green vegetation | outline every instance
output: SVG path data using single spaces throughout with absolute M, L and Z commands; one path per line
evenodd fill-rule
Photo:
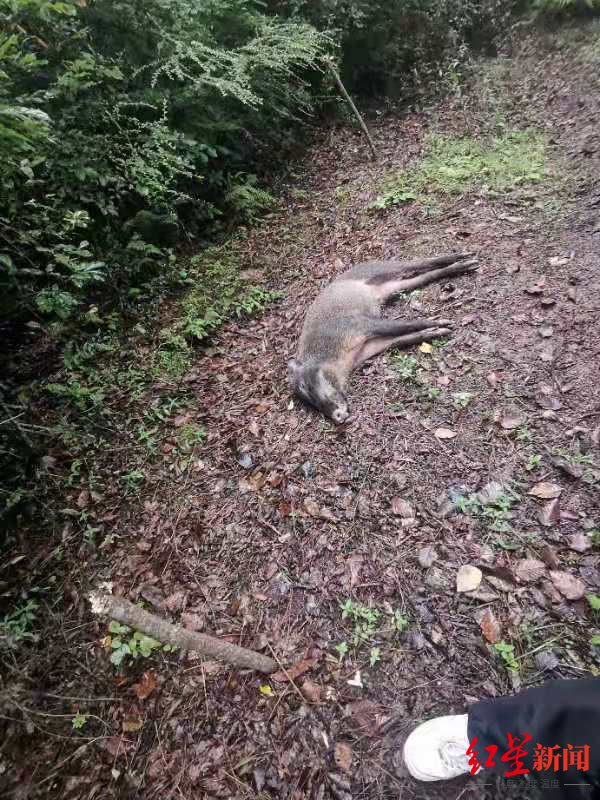
M 466 496 L 459 496 L 454 499 L 454 507 L 461 513 L 476 517 L 488 530 L 498 533 L 506 533 L 511 531 L 510 514 L 511 509 L 518 499 L 515 495 L 506 493 L 504 491 L 486 500 L 475 494 Z
M 368 645 L 370 649 L 369 665 L 373 666 L 381 660 L 381 648 L 373 644 L 381 630 L 383 612 L 377 608 L 364 606 L 357 603 L 348 598 L 340 607 L 343 620 L 349 620 L 353 625 L 349 641 L 345 640 L 341 642 L 334 647 L 341 661 L 347 655 L 351 646 L 355 652 Z M 390 626 L 395 635 L 399 635 L 405 632 L 409 626 L 409 621 L 397 608 L 391 617 Z
M 406 173 L 390 175 L 384 179 L 378 197 L 370 204 L 369 209 L 382 209 L 415 199 L 422 203 L 430 203 L 438 195 L 454 195 L 477 189 L 492 195 L 508 192 L 518 187 L 541 182 L 547 177 L 545 162 L 545 142 L 541 135 L 533 131 L 510 131 L 485 142 L 469 138 L 453 139 L 435 135 L 429 137 L 422 161 Z
M 172 652 L 174 648 L 169 645 L 164 645 L 138 631 L 133 631 L 128 627 L 113 620 L 109 625 L 109 635 L 105 640 L 105 646 L 111 650 L 110 660 L 117 668 L 128 657 L 134 660 L 139 657 L 148 658 L 156 651 Z
M 515 656 L 515 647 L 503 641 L 498 643 L 491 645 L 492 650 L 498 655 L 499 655 L 507 671 L 512 672 L 519 672 L 519 666 Z

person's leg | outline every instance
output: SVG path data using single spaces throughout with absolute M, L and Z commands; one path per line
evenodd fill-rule
M 473 706 L 467 715 L 443 717 L 431 720 L 420 726 L 407 738 L 404 750 L 405 763 L 411 775 L 421 780 L 442 780 L 478 770 L 477 764 L 490 773 L 525 774 L 520 770 L 529 770 L 532 777 L 542 781 L 548 779 L 551 785 L 588 784 L 600 787 L 600 678 L 553 682 L 543 687 L 525 690 L 514 696 L 481 701 Z

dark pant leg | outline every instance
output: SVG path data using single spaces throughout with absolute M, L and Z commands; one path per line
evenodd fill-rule
M 482 765 L 482 776 L 485 777 L 484 765 L 490 754 L 486 747 L 496 747 L 495 756 L 491 759 L 496 766 L 486 768 L 495 773 L 512 772 L 517 766 L 514 758 L 503 762 L 502 758 L 510 749 L 508 734 L 519 739 L 526 754 L 521 756 L 522 768 L 530 770 L 530 776 L 538 781 L 548 781 L 555 791 L 548 794 L 549 800 L 558 800 L 558 797 L 587 797 L 600 800 L 600 683 L 600 679 L 562 680 L 553 682 L 541 687 L 524 690 L 517 695 L 479 702 L 470 709 L 468 716 L 468 734 L 470 744 L 477 737 L 477 742 L 472 749 L 476 750 Z M 577 768 L 577 762 L 565 768 L 563 750 L 569 751 L 568 745 L 589 747 L 589 767 L 587 772 Z M 553 753 L 561 755 L 559 770 L 554 770 L 554 759 L 548 770 L 540 770 L 539 761 L 534 754 L 539 745 L 548 748 L 558 745 Z M 587 789 L 569 784 L 591 784 Z M 560 782 L 560 790 L 556 791 L 556 781 Z M 524 735 L 532 736 L 524 743 Z M 522 776 L 514 776 L 518 780 L 523 780 Z M 513 749 L 511 757 L 517 753 Z

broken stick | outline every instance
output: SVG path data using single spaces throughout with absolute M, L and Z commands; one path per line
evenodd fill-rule
M 374 160 L 377 161 L 377 153 L 372 139 L 365 123 L 357 108 L 342 82 L 340 77 L 331 60 L 329 59 L 325 59 L 327 65 L 338 87 L 344 98 L 350 107 L 366 137 Z
M 110 618 L 141 632 L 163 644 L 168 644 L 184 651 L 192 651 L 204 656 L 226 662 L 239 668 L 252 669 L 265 673 L 272 673 L 278 669 L 278 664 L 272 659 L 256 652 L 173 624 L 135 605 L 124 598 L 92 591 L 89 596 L 93 614 Z

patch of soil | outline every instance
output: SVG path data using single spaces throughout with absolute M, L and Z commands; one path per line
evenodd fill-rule
M 249 234 L 244 267 L 265 273 L 272 288 L 285 289 L 285 299 L 258 320 L 230 324 L 184 379 L 198 400 L 192 417 L 206 426 L 209 438 L 182 474 L 168 448 L 147 477 L 141 498 L 103 497 L 107 524 L 118 536 L 111 552 L 82 570 L 91 585 L 110 578 L 115 592 L 143 601 L 173 620 L 270 654 L 287 664 L 310 658 L 315 665 L 291 685 L 191 657 L 164 656 L 116 678 L 99 640 L 107 631 L 90 618 L 80 574 L 63 587 L 73 601 L 70 618 L 60 626 L 63 644 L 21 677 L 13 663 L 3 697 L 5 730 L 1 779 L 14 797 L 273 798 L 386 798 L 533 797 L 536 789 L 512 779 L 485 786 L 482 778 L 429 787 L 407 778 L 398 755 L 403 735 L 421 718 L 463 710 L 478 699 L 507 693 L 518 685 L 515 676 L 489 648 L 479 622 L 491 608 L 500 640 L 514 643 L 523 685 L 554 675 L 579 677 L 599 662 L 589 643 L 594 624 L 584 598 L 567 599 L 554 575 L 565 571 L 591 593 L 600 591 L 600 555 L 587 540 L 599 522 L 600 338 L 597 327 L 600 299 L 600 139 L 591 124 L 600 117 L 599 63 L 578 61 L 574 49 L 550 50 L 529 39 L 492 67 L 503 70 L 499 97 L 478 90 L 445 102 L 429 113 L 384 114 L 370 127 L 382 159 L 369 164 L 365 144 L 353 129 L 326 130 L 306 158 L 302 176 L 287 192 L 283 210 Z M 441 398 L 425 402 L 414 384 L 400 379 L 391 356 L 375 360 L 354 377 L 351 389 L 353 423 L 338 429 L 289 400 L 285 363 L 293 354 L 307 305 L 334 275 L 363 259 L 476 252 L 482 264 L 477 274 L 429 288 L 405 304 L 407 314 L 452 317 L 457 325 L 448 345 L 429 354 L 414 352 Z M 501 106 L 510 127 L 535 126 L 548 134 L 554 158 L 570 176 L 553 191 L 528 187 L 501 198 L 473 190 L 447 202 L 433 214 L 412 203 L 377 215 L 364 212 L 383 174 L 418 159 L 427 132 L 478 135 L 489 131 L 491 115 Z M 369 645 L 339 658 L 334 645 L 352 640 L 352 625 L 339 611 L 346 599 L 380 609 L 388 622 L 397 608 L 410 624 L 400 636 L 385 624 L 375 637 L 381 660 L 371 668 Z M 493 482 L 510 487 L 519 497 L 505 516 L 484 520 L 452 509 L 451 500 L 478 492 Z M 457 570 L 469 563 L 484 572 L 478 595 L 456 593 Z M 541 480 L 562 487 L 557 505 L 526 494 Z M 145 669 L 157 685 L 146 698 L 136 690 Z M 72 733 L 71 713 L 91 715 L 79 733 Z M 541 574 L 530 580 L 523 559 L 542 561 Z M 451 397 L 465 392 L 473 398 L 464 408 Z M 449 440 L 433 435 L 441 427 L 457 433 Z M 555 660 L 535 658 L 551 651 Z M 525 469 L 539 455 L 539 467 Z

